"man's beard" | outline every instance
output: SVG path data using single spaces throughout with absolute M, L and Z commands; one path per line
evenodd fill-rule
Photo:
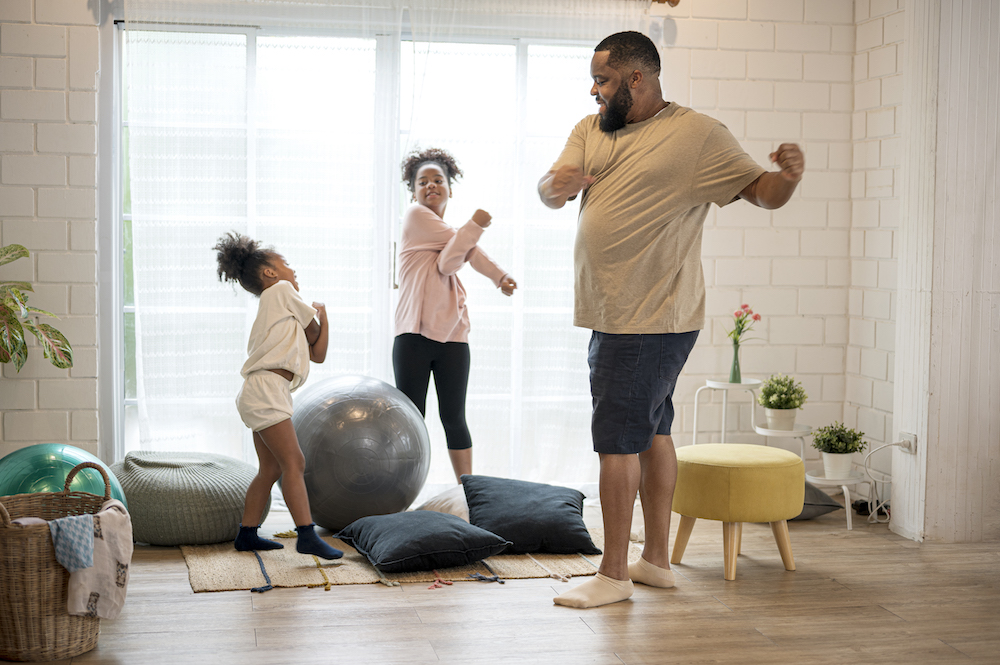
M 622 128 L 627 124 L 626 117 L 633 105 L 633 100 L 628 86 L 623 83 L 606 105 L 605 115 L 600 116 L 599 125 L 600 130 L 606 133 L 611 133 Z

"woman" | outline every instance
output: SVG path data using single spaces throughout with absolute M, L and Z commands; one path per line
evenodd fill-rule
M 396 313 L 393 361 L 397 387 L 408 396 L 424 416 L 429 378 L 433 372 L 439 405 L 439 415 L 445 431 L 450 460 L 459 484 L 462 475 L 472 473 L 472 443 L 465 415 L 465 407 L 470 365 L 468 335 L 470 327 L 465 290 L 456 273 L 467 262 L 478 272 L 486 276 L 509 297 L 517 287 L 515 280 L 477 246 L 477 242 L 491 222 L 490 214 L 477 209 L 471 219 L 456 230 L 442 220 L 451 195 L 451 185 L 462 173 L 453 157 L 446 151 L 434 148 L 411 153 L 402 163 L 402 176 L 415 202 L 404 214 L 399 270 L 400 295 Z

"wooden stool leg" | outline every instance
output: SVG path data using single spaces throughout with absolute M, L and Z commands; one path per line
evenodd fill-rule
M 775 522 L 771 522 L 770 525 L 786 571 L 795 571 L 795 564 L 790 541 L 789 533 L 786 520 Z
M 723 522 L 723 528 L 724 562 L 724 578 L 729 581 L 734 581 L 736 577 L 736 569 L 738 545 L 738 535 L 741 523 L 731 522 Z
M 736 540 L 737 538 L 736 545 L 736 553 L 737 555 L 741 554 L 742 531 L 742 527 L 743 523 L 737 523 Z
M 671 564 L 680 564 L 696 520 L 696 518 L 682 515 L 675 538 L 675 543 L 670 561 Z

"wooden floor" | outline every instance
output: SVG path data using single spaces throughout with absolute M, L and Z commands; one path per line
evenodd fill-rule
M 133 562 L 127 602 L 118 619 L 104 622 L 97 649 L 63 663 L 210 664 L 292 663 L 601 664 L 680 663 L 1000 663 L 1000 547 L 996 544 L 917 544 L 855 515 L 855 529 L 848 533 L 842 509 L 812 521 L 789 523 L 797 571 L 784 571 L 768 525 L 745 524 L 736 582 L 723 581 L 722 524 L 700 521 L 695 527 L 673 590 L 638 587 L 631 600 L 587 611 L 554 606 L 550 598 L 587 578 L 576 578 L 567 584 L 548 579 L 514 580 L 502 585 L 469 581 L 430 591 L 425 584 L 390 588 L 379 584 L 308 589 L 276 589 L 260 595 L 246 591 L 193 594 L 183 559 L 177 548 L 137 547 Z

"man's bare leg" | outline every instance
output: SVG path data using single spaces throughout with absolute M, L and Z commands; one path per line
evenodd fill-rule
M 658 587 L 673 587 L 675 578 L 669 567 L 669 539 L 672 499 L 676 483 L 677 465 L 675 450 L 672 438 L 668 435 L 656 435 L 649 450 L 638 455 L 641 471 L 639 494 L 643 509 L 645 533 L 645 545 L 642 556 L 637 562 L 629 565 L 629 577 L 635 582 Z
M 629 577 L 628 556 L 632 515 L 636 496 L 640 484 L 641 470 L 638 456 L 631 454 L 600 454 L 600 492 L 605 538 L 603 559 L 596 576 L 554 599 L 556 604 L 580 608 L 595 607 L 625 600 L 632 595 L 633 586 Z

